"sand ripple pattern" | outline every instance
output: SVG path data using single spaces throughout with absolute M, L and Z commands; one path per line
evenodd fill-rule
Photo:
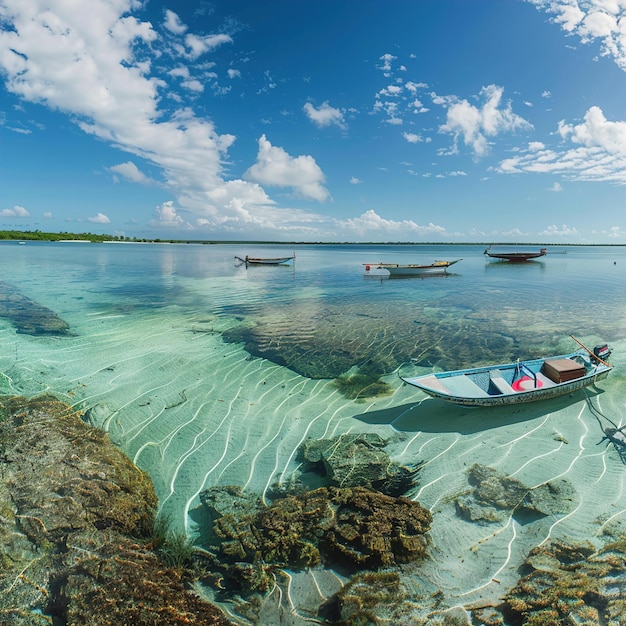
M 38 393 L 65 388 L 67 402 L 84 411 L 86 419 L 103 428 L 154 481 L 162 510 L 192 535 L 199 530 L 195 512 L 200 491 L 212 485 L 234 484 L 265 496 L 273 483 L 288 479 L 297 469 L 296 450 L 308 438 L 326 438 L 349 432 L 376 432 L 389 440 L 388 450 L 395 462 L 410 464 L 425 460 L 419 487 L 411 496 L 433 511 L 432 558 L 420 573 L 453 600 L 465 605 L 497 599 L 518 577 L 517 569 L 531 548 L 553 538 L 598 541 L 626 531 L 626 470 L 612 446 L 601 443 L 603 416 L 623 424 L 626 381 L 616 373 L 604 393 L 576 396 L 559 402 L 491 411 L 443 406 L 400 384 L 394 373 L 386 378 L 393 388 L 392 396 L 359 403 L 344 399 L 328 379 L 314 380 L 245 351 L 240 344 L 224 343 L 219 332 L 233 323 L 231 319 L 201 315 L 194 317 L 153 315 L 112 318 L 107 313 L 88 321 L 102 324 L 102 332 L 87 339 L 79 333 L 60 343 L 49 337 L 44 361 L 40 356 L 41 347 L 2 328 L 4 385 L 12 393 Z M 467 471 L 474 462 L 488 465 L 533 487 L 564 477 L 574 484 L 578 500 L 567 515 L 546 517 L 524 525 L 511 516 L 503 522 L 486 525 L 467 522 L 456 513 L 455 498 L 468 490 Z M 615 355 L 619 370 L 626 347 L 617 345 Z

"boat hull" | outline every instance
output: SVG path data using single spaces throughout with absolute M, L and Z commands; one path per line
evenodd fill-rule
M 458 405 L 472 407 L 483 407 L 508 405 L 547 400 L 574 392 L 607 378 L 612 368 L 610 365 L 600 362 L 591 363 L 585 370 L 584 374 L 562 382 L 554 382 L 541 373 L 543 364 L 547 361 L 552 362 L 564 359 L 569 360 L 582 356 L 582 351 L 553 357 L 523 362 L 528 372 L 534 375 L 534 380 L 529 376 L 522 377 L 510 385 L 504 378 L 509 377 L 519 364 L 515 363 L 409 377 L 399 376 L 403 381 L 418 388 L 430 396 Z M 473 382 L 483 380 L 482 386 Z
M 501 253 L 489 252 L 489 248 L 483 253 L 492 259 L 505 260 L 513 262 L 522 262 L 542 257 L 547 254 L 547 250 L 544 248 L 537 252 L 503 252 Z
M 394 277 L 398 276 L 403 277 L 416 276 L 437 275 L 446 274 L 448 266 L 442 267 L 431 266 L 415 267 L 404 267 L 401 266 L 397 267 L 382 267 L 390 273 L 390 276 Z
M 453 261 L 438 261 L 430 265 L 425 265 L 409 264 L 405 265 L 384 263 L 370 264 L 366 264 L 366 272 L 372 267 L 376 269 L 383 269 L 388 271 L 391 277 L 414 277 L 434 275 L 441 275 L 446 274 L 449 267 L 462 260 L 461 258 Z
M 286 264 L 290 261 L 295 260 L 295 254 L 294 256 L 275 258 L 254 258 L 246 256 L 245 258 L 235 257 L 243 263 L 247 265 L 281 265 Z

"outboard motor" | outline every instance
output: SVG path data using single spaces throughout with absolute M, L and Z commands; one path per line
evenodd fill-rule
M 594 347 L 593 352 L 595 356 L 602 360 L 606 360 L 610 356 L 611 352 L 607 344 L 602 345 Z

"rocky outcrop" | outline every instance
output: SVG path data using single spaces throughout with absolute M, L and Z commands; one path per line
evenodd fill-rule
M 168 567 L 155 551 L 157 539 L 153 532 L 157 501 L 151 480 L 111 443 L 107 434 L 88 426 L 70 408 L 50 396 L 36 399 L 0 398 L 0 605 L 0 621 L 3 625 L 38 626 L 47 623 L 98 626 L 102 625 L 137 626 L 164 624 L 224 625 L 229 623 L 219 610 L 188 591 L 182 568 Z

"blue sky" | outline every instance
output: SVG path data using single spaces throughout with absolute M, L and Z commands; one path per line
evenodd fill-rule
M 168 1 L 156 0 L 0 0 L 0 229 L 109 233 L 131 237 L 222 240 L 607 243 L 626 244 L 626 18 L 626 0 L 267 0 Z

